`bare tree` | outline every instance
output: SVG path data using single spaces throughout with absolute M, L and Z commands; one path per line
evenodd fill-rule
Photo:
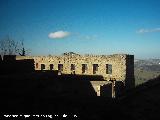
M 9 35 L 8 37 L 0 40 L 0 51 L 1 55 L 16 55 L 18 51 L 18 42 L 15 42 L 13 39 L 9 38 Z
M 17 41 L 14 40 L 8 36 L 9 37 L 0 40 L 0 54 L 3 55 L 15 55 L 20 54 L 18 55 L 25 56 L 27 52 L 28 55 L 29 54 L 29 50 L 26 50 L 24 47 L 24 45 L 23 40 L 21 43 Z
M 25 51 L 23 40 L 21 42 L 21 46 L 19 47 L 21 47 L 19 51 L 19 55 L 24 56 L 26 55 L 26 49 Z
M 22 41 L 19 47 L 19 55 L 24 56 L 28 55 L 32 52 L 31 51 L 30 49 L 26 49 L 24 46 L 24 45 L 23 41 Z

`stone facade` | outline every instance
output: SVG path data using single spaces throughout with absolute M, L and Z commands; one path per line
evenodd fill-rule
M 34 59 L 35 65 L 35 70 L 58 70 L 60 73 L 65 74 L 87 75 L 99 75 L 103 76 L 104 80 L 102 84 L 98 84 L 101 82 L 96 81 L 98 82 L 95 81 L 92 83 L 97 92 L 101 86 L 105 84 L 111 83 L 111 80 L 118 81 L 122 81 L 127 88 L 131 88 L 134 87 L 134 56 L 132 55 L 123 54 L 105 55 L 81 55 L 73 53 L 65 53 L 64 55 L 60 56 L 16 56 L 16 60 L 30 59 Z

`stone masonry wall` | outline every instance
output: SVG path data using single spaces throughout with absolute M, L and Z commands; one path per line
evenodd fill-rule
M 75 66 L 75 74 L 82 74 L 82 70 L 82 64 L 87 64 L 87 69 L 85 73 L 83 73 L 85 75 L 101 75 L 103 76 L 105 80 L 110 80 L 110 78 L 114 78 L 117 80 L 124 81 L 126 77 L 126 66 L 127 56 L 129 56 L 130 55 L 123 54 L 107 55 L 109 56 L 103 55 L 97 55 L 99 56 L 91 55 L 85 55 L 85 56 L 74 54 L 68 54 L 70 55 L 56 56 L 24 56 L 26 57 L 21 56 L 17 56 L 16 59 L 16 60 L 27 59 L 34 59 L 35 63 L 35 69 L 37 70 L 41 70 L 41 64 L 44 64 L 45 66 L 45 70 L 50 70 L 50 64 L 53 64 L 53 70 L 58 70 L 58 64 L 63 64 L 63 69 L 62 73 L 66 74 L 70 74 L 72 73 L 71 68 L 71 64 L 74 64 Z M 106 64 L 108 64 L 112 65 L 112 72 L 111 74 L 107 74 L 106 71 Z M 98 64 L 98 69 L 95 74 L 93 74 L 93 64 Z
M 30 59 L 34 59 L 35 70 L 42 70 L 41 64 L 45 65 L 45 69 L 42 69 L 44 70 L 50 70 L 50 65 L 53 64 L 53 68 L 52 70 L 58 70 L 58 66 L 59 64 L 63 64 L 63 71 L 60 72 L 63 74 L 73 74 L 73 72 L 71 69 L 71 64 L 74 64 L 75 66 L 74 74 L 81 75 L 98 75 L 103 76 L 104 80 L 107 80 L 105 81 L 100 81 L 102 80 L 96 81 L 94 81 L 90 80 L 91 83 L 94 89 L 97 94 L 97 96 L 104 96 L 113 97 L 114 91 L 112 87 L 113 87 L 113 81 L 110 81 L 111 79 L 114 80 L 113 79 L 117 81 L 116 83 L 116 89 L 121 89 L 121 88 L 117 83 L 120 82 L 128 89 L 133 87 L 134 85 L 134 56 L 132 55 L 121 54 L 107 55 L 85 55 L 71 54 L 70 53 L 60 56 L 16 56 L 16 60 Z M 82 73 L 82 64 L 87 64 L 87 68 L 85 73 Z M 106 65 L 111 65 L 111 72 L 109 73 L 107 73 Z M 95 63 L 98 67 L 96 68 L 96 72 L 93 72 L 93 67 Z M 119 94 L 117 91 L 115 92 Z

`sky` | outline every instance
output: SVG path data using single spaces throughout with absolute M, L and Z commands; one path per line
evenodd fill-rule
M 156 58 L 160 58 L 160 0 L 0 0 L 0 39 L 3 39 L 7 36 L 17 41 L 24 41 L 25 48 L 31 51 L 30 55 L 59 55 L 65 52 L 74 52 L 80 54 L 95 54 L 99 55 L 122 54 L 134 54 L 136 59 Z

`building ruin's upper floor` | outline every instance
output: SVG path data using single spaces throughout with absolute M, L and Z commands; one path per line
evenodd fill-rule
M 34 59 L 35 65 L 35 70 L 57 70 L 65 74 L 75 74 L 94 75 L 101 75 L 103 76 L 105 80 L 110 80 L 110 78 L 114 78 L 117 80 L 124 81 L 129 78 L 134 78 L 134 56 L 132 55 L 123 54 L 103 55 L 81 55 L 73 53 L 64 53 L 64 55 L 58 56 L 16 56 L 16 60 L 29 59 Z

